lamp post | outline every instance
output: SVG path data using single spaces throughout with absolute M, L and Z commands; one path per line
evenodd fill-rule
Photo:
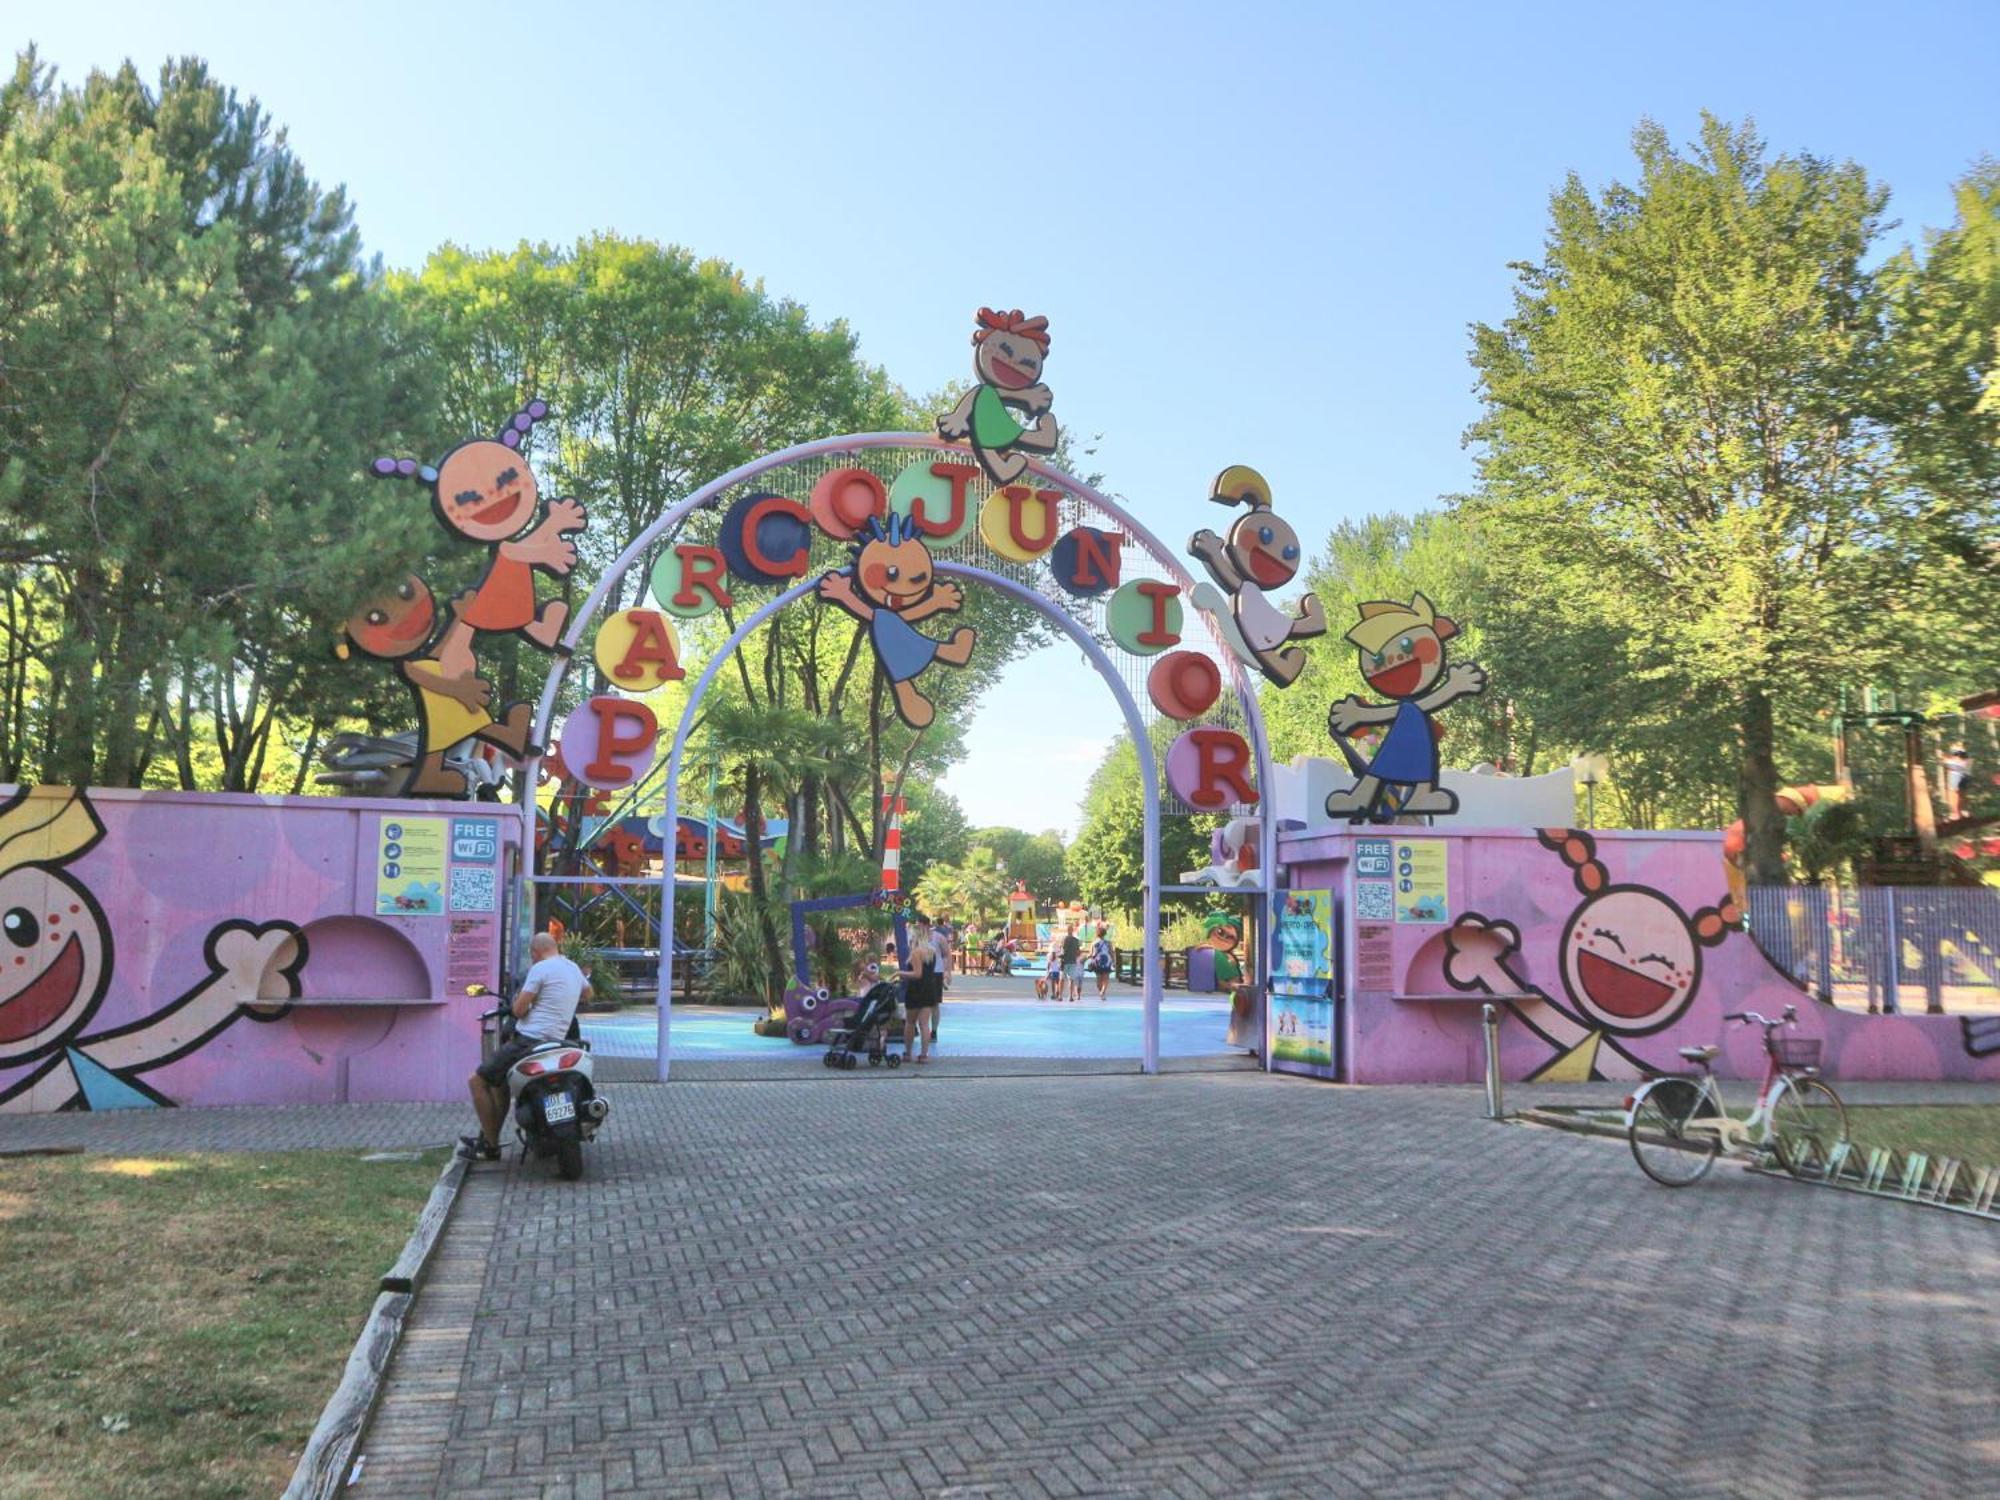
M 1586 826 L 1595 828 L 1594 798 L 1595 786 L 1605 779 L 1608 771 L 1608 759 L 1602 755 L 1588 753 L 1576 755 L 1571 762 L 1572 774 L 1584 788 L 1586 796 Z

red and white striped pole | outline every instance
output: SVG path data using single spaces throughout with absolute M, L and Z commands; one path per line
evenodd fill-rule
M 885 794 L 883 798 L 884 826 L 882 849 L 881 888 L 886 892 L 898 892 L 900 888 L 900 852 L 902 833 L 902 820 L 905 808 L 904 798 Z

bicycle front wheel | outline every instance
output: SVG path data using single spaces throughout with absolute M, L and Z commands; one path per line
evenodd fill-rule
M 1651 1084 L 1636 1098 L 1626 1136 L 1633 1156 L 1648 1177 L 1666 1187 L 1690 1186 L 1708 1172 L 1720 1151 L 1720 1136 L 1712 1129 L 1689 1128 L 1692 1121 L 1716 1115 L 1715 1106 L 1702 1089 L 1686 1079 L 1667 1078 Z
M 1834 1146 L 1849 1139 L 1847 1117 L 1842 1101 L 1828 1085 L 1817 1079 L 1791 1078 L 1772 1107 L 1768 1140 L 1778 1164 L 1793 1176 L 1803 1179 L 1823 1177 Z

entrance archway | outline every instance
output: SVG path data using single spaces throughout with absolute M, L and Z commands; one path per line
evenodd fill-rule
M 635 567 L 653 572 L 664 557 L 678 557 L 683 567 L 729 565 L 723 588 L 730 596 L 773 588 L 706 662 L 689 695 L 664 768 L 667 830 L 678 815 L 678 777 L 689 731 L 713 677 L 755 629 L 785 607 L 824 607 L 806 597 L 849 558 L 847 528 L 877 495 L 922 538 L 937 574 L 996 589 L 1028 604 L 1078 646 L 1113 693 L 1134 744 L 1145 794 L 1144 1013 L 1139 1067 L 1157 1072 L 1163 962 L 1159 947 L 1159 900 L 1175 888 L 1160 867 L 1160 818 L 1205 813 L 1256 816 L 1272 782 L 1269 749 L 1253 684 L 1213 614 L 1196 603 L 1195 581 L 1181 561 L 1123 506 L 1084 481 L 1033 459 L 1013 484 L 999 487 L 979 472 L 967 447 L 926 434 L 870 433 L 827 438 L 774 452 L 721 475 L 666 511 L 630 541 L 571 618 L 536 708 L 534 744 L 548 745 L 556 707 L 578 650 L 610 607 L 635 609 L 646 591 L 627 588 Z M 674 861 L 670 845 L 663 857 L 656 1071 L 664 1081 L 670 1068 Z M 1266 953 L 1275 857 L 1275 822 L 1259 818 L 1255 880 L 1230 892 L 1251 899 L 1257 953 Z M 1111 605 L 1142 596 L 1151 605 L 1150 630 L 1134 637 L 1129 616 L 1114 628 Z M 1180 728 L 1175 777 L 1164 774 L 1153 733 L 1164 720 Z M 684 540 L 688 519 L 730 502 L 715 538 Z M 1241 745 L 1255 774 L 1251 784 L 1219 753 L 1210 784 L 1210 743 Z M 618 684 L 608 683 L 577 712 L 614 716 Z M 1174 689 L 1174 673 L 1216 689 L 1209 699 Z

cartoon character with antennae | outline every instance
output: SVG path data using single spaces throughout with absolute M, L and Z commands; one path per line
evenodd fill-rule
M 934 705 L 918 691 L 915 681 L 935 659 L 959 668 L 968 663 L 978 635 L 971 626 L 959 626 L 944 643 L 915 632 L 912 622 L 961 608 L 962 593 L 956 584 L 936 581 L 934 561 L 921 537 L 906 525 L 906 517 L 892 513 L 885 519 L 871 516 L 867 528 L 858 534 L 851 567 L 824 575 L 818 586 L 819 597 L 842 608 L 867 626 L 876 657 L 889 679 L 899 718 L 912 729 L 926 728 L 934 718 Z
M 495 439 L 473 439 L 452 450 L 434 469 L 407 459 L 376 458 L 372 467 L 377 476 L 414 478 L 432 489 L 435 513 L 447 530 L 493 549 L 487 570 L 470 598 L 457 611 L 456 620 L 478 633 L 519 633 L 545 651 L 557 651 L 570 606 L 555 600 L 537 607 L 532 572 L 539 569 L 561 578 L 576 564 L 576 547 L 565 538 L 587 528 L 586 512 L 574 499 L 554 499 L 538 524 L 533 524 L 541 506 L 536 478 L 520 450 L 523 438 L 549 411 L 545 402 L 533 400 L 515 414 Z
M 1294 616 L 1269 602 L 1263 590 L 1284 587 L 1296 576 L 1302 553 L 1294 530 L 1272 512 L 1269 484 L 1249 466 L 1235 465 L 1223 471 L 1211 485 L 1210 501 L 1248 509 L 1231 527 L 1227 542 L 1208 529 L 1196 532 L 1187 547 L 1228 597 L 1226 609 L 1223 598 L 1206 584 L 1198 585 L 1190 596 L 1194 605 L 1215 615 L 1233 652 L 1282 689 L 1295 681 L 1307 661 L 1303 649 L 1290 643 L 1324 634 L 1328 626 L 1321 602 L 1308 591 Z
M 975 349 L 974 370 L 980 384 L 964 396 L 953 410 L 938 419 L 939 434 L 952 441 L 970 439 L 976 458 L 995 484 L 1003 487 L 1021 479 L 1032 455 L 1049 456 L 1058 446 L 1059 429 L 1050 412 L 1053 397 L 1040 378 L 1050 344 L 1046 317 L 1025 318 L 1019 309 L 1003 312 L 983 307 L 978 310 L 972 342 Z M 1016 419 L 1012 412 L 1019 411 L 1026 422 Z
M 1620 1042 L 1662 1031 L 1680 1019 L 1696 996 L 1702 974 L 1701 949 L 1720 945 L 1741 920 L 1732 898 L 1688 916 L 1668 895 L 1646 886 L 1613 882 L 1589 834 L 1573 829 L 1539 829 L 1538 841 L 1564 859 L 1584 900 L 1569 916 L 1561 937 L 1559 964 L 1566 1006 L 1525 981 L 1516 965 L 1521 936 L 1515 925 L 1467 912 L 1447 933 L 1444 976 L 1453 989 L 1501 995 L 1533 1033 L 1555 1051 L 1530 1077 L 1535 1080 L 1637 1079 L 1656 1072 Z

